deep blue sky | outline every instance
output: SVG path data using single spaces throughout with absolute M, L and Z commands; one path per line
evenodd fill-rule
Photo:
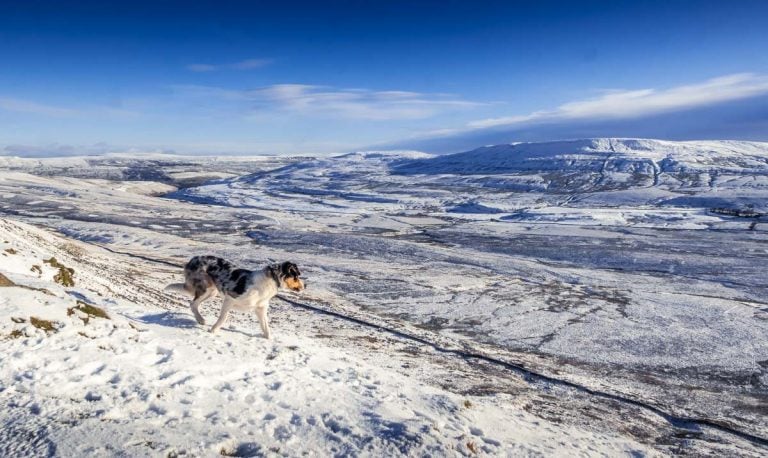
M 256 2 L 66 2 L 0 2 L 0 151 L 13 152 L 136 150 L 171 149 L 180 152 L 340 152 L 372 145 L 415 146 L 450 150 L 451 139 L 483 139 L 489 141 L 539 140 L 592 135 L 653 136 L 680 138 L 707 136 L 690 130 L 703 111 L 707 122 L 730 127 L 716 131 L 722 137 L 768 140 L 765 104 L 768 82 L 768 1 L 736 1 L 402 2 L 280 2 L 278 6 Z M 665 124 L 658 132 L 652 128 L 655 115 Z M 729 106 L 719 120 L 717 105 Z M 744 105 L 746 111 L 733 114 L 733 107 Z

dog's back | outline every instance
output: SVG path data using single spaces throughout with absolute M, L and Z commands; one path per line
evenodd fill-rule
M 221 258 L 213 256 L 194 256 L 186 265 L 184 269 L 185 282 L 184 289 L 197 296 L 209 289 L 213 287 L 218 287 L 221 282 L 221 278 L 228 277 L 233 268 L 229 262 Z

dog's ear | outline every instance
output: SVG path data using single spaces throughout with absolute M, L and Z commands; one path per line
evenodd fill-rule
M 284 277 L 289 277 L 298 278 L 301 274 L 296 264 L 289 262 L 284 262 L 281 267 L 281 271 Z

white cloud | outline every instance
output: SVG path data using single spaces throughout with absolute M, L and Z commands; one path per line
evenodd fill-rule
M 279 84 L 244 92 L 242 96 L 264 108 L 274 109 L 303 115 L 325 117 L 337 117 L 373 120 L 418 119 L 431 117 L 446 111 L 476 107 L 484 104 L 464 100 L 440 94 L 429 94 L 401 91 L 373 91 L 365 89 L 336 89 L 318 86 L 297 84 Z
M 257 58 L 252 58 L 232 63 L 224 64 L 216 64 L 196 63 L 187 65 L 186 68 L 190 71 L 201 73 L 208 72 L 212 72 L 226 69 L 245 70 L 260 68 L 267 66 L 273 63 L 273 59 Z
M 14 98 L 0 97 L 0 110 L 13 112 L 34 114 L 57 117 L 68 117 L 78 114 L 78 110 L 47 105 L 25 100 Z
M 575 101 L 563 104 L 553 110 L 536 111 L 530 114 L 480 120 L 467 123 L 468 129 L 476 129 L 542 122 L 579 119 L 612 119 L 631 118 L 687 109 L 768 94 L 768 76 L 749 73 L 741 73 L 711 79 L 701 83 L 679 86 L 662 90 L 650 89 L 609 91 L 597 98 Z

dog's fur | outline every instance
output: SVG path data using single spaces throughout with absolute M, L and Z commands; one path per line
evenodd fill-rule
M 200 304 L 218 293 L 223 296 L 223 302 L 219 318 L 210 330 L 211 334 L 217 332 L 225 323 L 231 310 L 256 311 L 264 335 L 268 340 L 271 336 L 267 316 L 269 300 L 277 294 L 281 287 L 297 291 L 304 290 L 304 282 L 299 278 L 301 274 L 296 264 L 289 262 L 270 265 L 259 271 L 253 271 L 236 268 L 226 260 L 213 256 L 195 256 L 187 264 L 184 269 L 185 280 L 184 284 L 170 284 L 164 290 L 182 292 L 195 296 L 190 307 L 198 323 L 204 325 L 205 321 L 199 311 Z

